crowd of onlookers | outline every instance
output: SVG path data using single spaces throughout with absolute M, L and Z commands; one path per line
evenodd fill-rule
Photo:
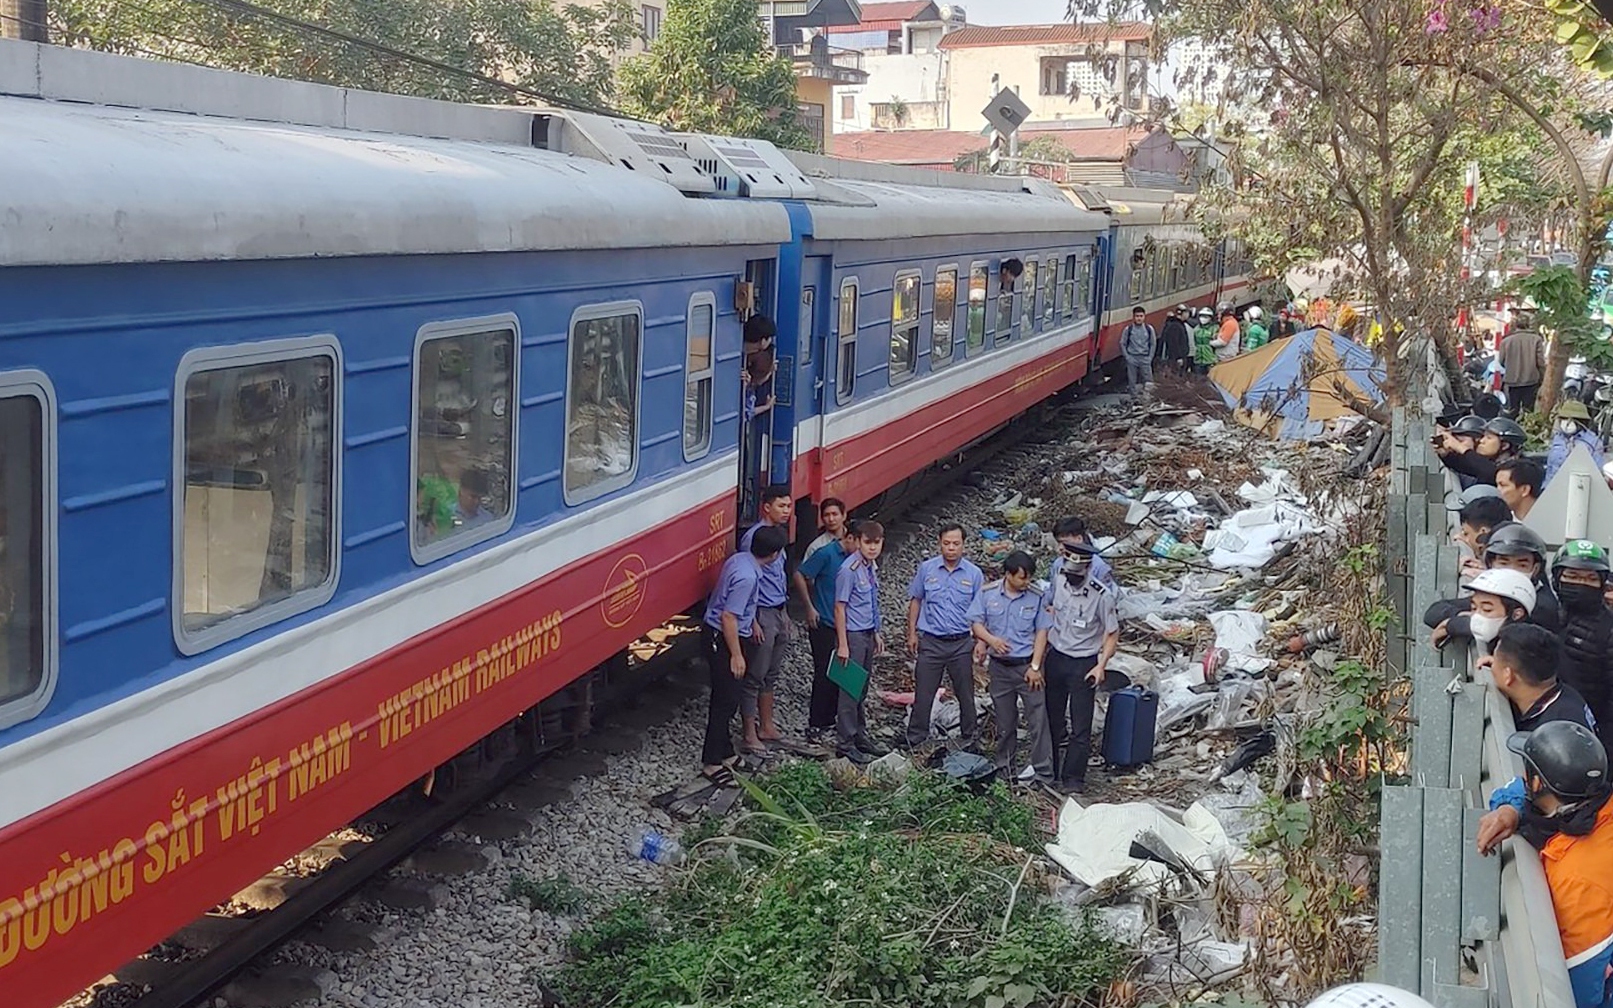
M 1507 744 L 1522 756 L 1525 773 L 1494 792 L 1475 839 L 1481 852 L 1490 853 L 1505 839 L 1516 834 L 1539 851 L 1549 884 L 1578 1008 L 1613 1005 L 1613 818 L 1607 752 L 1613 741 L 1613 571 L 1606 548 L 1588 539 L 1571 539 L 1554 551 L 1525 521 L 1576 445 L 1585 444 L 1599 465 L 1601 448 L 1583 404 L 1572 400 L 1557 408 L 1546 457 L 1530 457 L 1525 426 L 1501 412 L 1497 397 L 1481 397 L 1482 414 L 1469 414 L 1441 425 L 1433 445 L 1462 487 L 1446 503 L 1458 522 L 1453 538 L 1461 555 L 1458 597 L 1435 601 L 1423 615 L 1434 645 L 1443 648 L 1459 641 L 1469 644 L 1512 709 L 1517 731 Z M 1513 406 L 1534 400 L 1533 389 L 1509 390 Z

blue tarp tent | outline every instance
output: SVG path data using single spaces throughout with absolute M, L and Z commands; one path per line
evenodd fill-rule
M 1317 328 L 1274 341 L 1261 348 L 1212 367 L 1209 375 L 1240 422 L 1286 438 L 1305 439 L 1321 434 L 1328 420 L 1357 413 L 1349 404 L 1353 401 L 1377 405 L 1385 400 L 1379 385 L 1386 375 L 1371 350 L 1329 330 Z

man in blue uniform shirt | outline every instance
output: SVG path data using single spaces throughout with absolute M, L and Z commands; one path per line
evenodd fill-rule
M 836 649 L 835 602 L 836 578 L 845 558 L 857 550 L 856 525 L 843 519 L 839 522 L 840 534 L 821 544 L 815 543 L 795 574 L 795 582 L 806 607 L 814 672 L 809 704 L 808 737 L 810 742 L 821 742 L 825 734 L 833 731 L 838 709 L 839 688 L 827 678 L 828 665 Z M 822 511 L 829 511 L 827 501 Z
M 1030 742 L 1030 764 L 1038 783 L 1053 783 L 1052 750 L 1049 738 L 1042 665 L 1052 618 L 1041 595 L 1030 587 L 1035 565 L 1029 554 L 1015 550 L 1004 560 L 1004 580 L 983 590 L 972 605 L 969 616 L 977 643 L 976 653 L 987 660 L 997 745 L 994 761 L 1000 778 L 1013 780 L 1021 704 Z
M 943 675 L 950 681 L 961 711 L 960 732 L 965 741 L 974 739 L 977 730 L 974 706 L 970 609 L 981 591 L 983 576 L 979 568 L 964 557 L 964 533 L 961 525 L 954 523 L 943 526 L 939 536 L 939 555 L 922 561 L 910 585 L 907 618 L 907 647 L 915 659 L 915 698 L 907 730 L 908 746 L 918 746 L 929 738 L 932 706 Z
M 1093 548 L 1080 519 L 1065 518 L 1054 528 L 1061 555 L 1053 566 L 1046 600 L 1052 621 L 1049 636 L 1051 650 L 1047 659 L 1047 708 L 1056 766 L 1060 767 L 1061 787 L 1067 794 L 1084 791 L 1090 751 L 1091 726 L 1096 692 L 1106 676 L 1106 665 L 1118 646 L 1119 631 L 1115 595 L 1091 576 Z M 1068 741 L 1060 764 L 1058 749 Z
M 736 784 L 730 768 L 735 757 L 730 730 L 732 718 L 740 704 L 743 682 L 756 652 L 758 594 L 762 571 L 782 553 L 788 540 L 783 529 L 764 528 L 751 535 L 747 550 L 729 556 L 721 570 L 717 586 L 710 596 L 703 620 L 709 668 L 711 693 L 702 759 L 704 775 L 725 787 Z
M 836 652 L 840 661 L 854 663 L 871 673 L 874 659 L 885 652 L 880 633 L 877 560 L 882 551 L 884 530 L 878 521 L 865 521 L 858 525 L 857 551 L 842 564 L 836 577 L 835 600 Z M 842 689 L 839 695 L 836 726 L 838 753 L 858 763 L 867 763 L 887 753 L 868 736 L 864 707 L 865 697 L 854 697 Z
M 741 709 L 744 728 L 744 747 L 747 752 L 759 755 L 766 752 L 766 743 L 782 739 L 774 719 L 774 694 L 786 647 L 793 635 L 793 624 L 787 612 L 788 584 L 785 553 L 781 551 L 762 571 L 759 585 L 757 622 L 761 632 L 755 659 L 745 681 Z M 762 529 L 775 528 L 786 534 L 794 510 L 790 487 L 775 484 L 763 491 L 761 505 L 761 519 L 747 531 L 740 541 L 740 550 L 748 550 L 753 537 Z

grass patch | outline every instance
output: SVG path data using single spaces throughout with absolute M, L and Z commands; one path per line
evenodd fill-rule
M 704 824 L 684 840 L 700 856 L 662 892 L 621 902 L 572 938 L 574 961 L 557 975 L 556 986 L 572 1006 L 639 1008 L 700 1005 L 704 1008 L 828 1008 L 851 1004 L 909 1008 L 1060 1008 L 1095 1003 L 1128 962 L 1124 950 L 1045 898 L 1041 878 L 1028 851 L 1038 849 L 1033 812 L 998 786 L 978 795 L 934 773 L 915 773 L 899 786 L 837 791 L 819 764 L 797 762 L 763 780 L 751 801 L 761 807 L 721 833 L 715 824 Z
M 587 901 L 585 892 L 562 873 L 542 879 L 535 880 L 518 873 L 511 878 L 506 893 L 512 898 L 525 900 L 532 909 L 556 915 L 574 915 L 584 909 Z

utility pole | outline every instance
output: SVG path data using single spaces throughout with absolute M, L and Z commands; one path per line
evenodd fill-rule
M 0 0 L 0 37 L 43 43 L 49 43 L 49 32 L 47 20 L 48 0 Z

